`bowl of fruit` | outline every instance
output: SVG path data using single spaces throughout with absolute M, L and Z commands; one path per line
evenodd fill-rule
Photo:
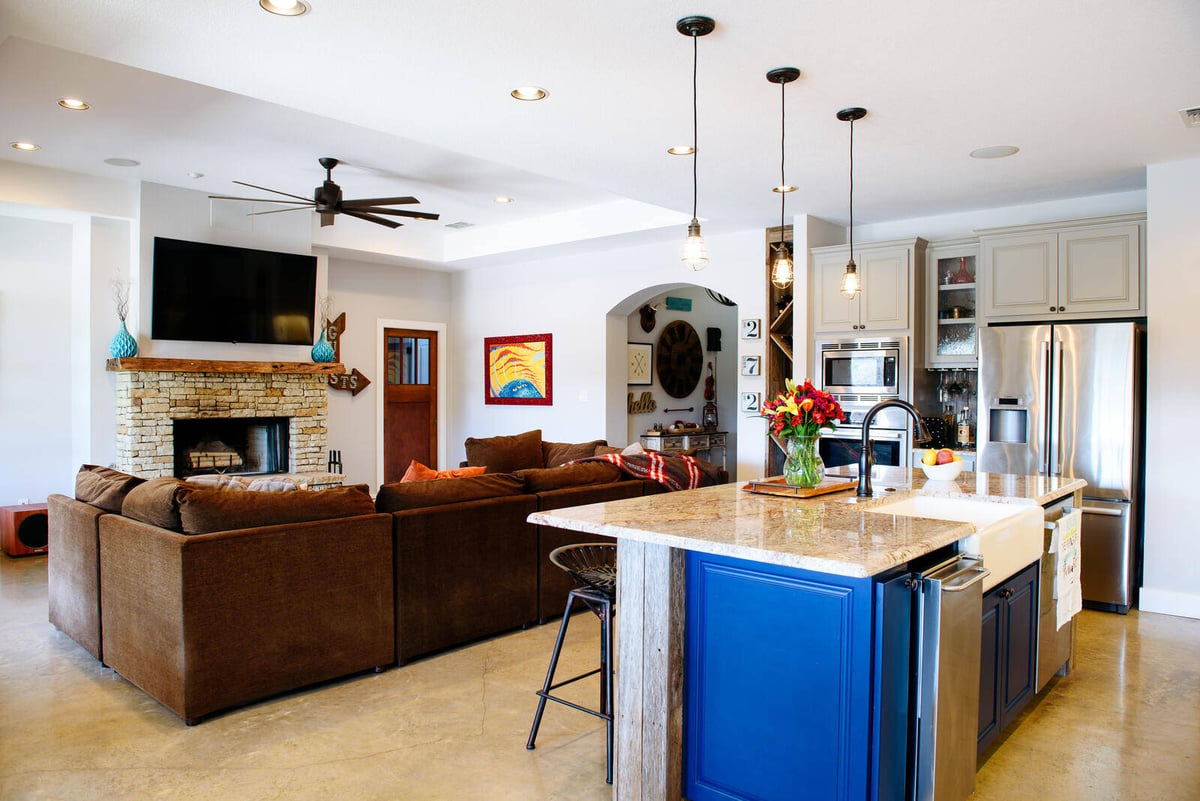
M 946 448 L 938 449 L 931 448 L 926 450 L 922 457 L 921 465 L 928 479 L 940 481 L 949 481 L 955 479 L 963 470 L 963 460 L 951 450 Z

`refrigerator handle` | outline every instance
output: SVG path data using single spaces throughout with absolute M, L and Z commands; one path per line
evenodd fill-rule
M 1037 444 L 1040 464 L 1038 466 L 1040 474 L 1050 475 L 1051 458 L 1049 450 L 1049 433 L 1050 421 L 1044 418 L 1038 427 L 1037 438 Z M 1049 377 L 1051 373 L 1050 354 L 1050 340 L 1044 340 L 1041 344 L 1041 363 L 1038 370 L 1041 380 L 1042 397 L 1045 398 L 1044 391 L 1049 385 Z M 1041 403 L 1043 412 L 1048 416 L 1050 403 L 1048 399 L 1043 399 Z
M 1062 340 L 1056 340 L 1050 386 L 1052 387 L 1051 400 L 1050 436 L 1051 446 L 1050 450 L 1051 460 L 1050 465 L 1053 469 L 1047 475 L 1059 476 L 1063 475 L 1063 380 L 1064 376 L 1063 355 L 1063 344 Z

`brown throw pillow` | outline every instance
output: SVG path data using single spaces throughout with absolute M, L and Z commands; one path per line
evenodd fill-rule
M 180 499 L 179 511 L 183 534 L 198 534 L 323 520 L 371 514 L 375 511 L 370 496 L 352 485 L 316 491 L 299 490 L 288 492 L 230 492 L 200 489 L 183 494 Z
M 622 453 L 622 448 L 604 445 L 597 446 L 593 455 L 598 456 L 610 454 L 618 454 Z
M 517 475 L 524 480 L 527 491 L 534 494 L 568 487 L 611 483 L 620 480 L 621 472 L 619 468 L 607 462 L 584 462 L 577 464 L 567 465 L 551 468 L 526 470 L 518 471 Z
M 597 447 L 608 445 L 606 440 L 598 439 L 589 442 L 577 443 L 562 443 L 542 441 L 541 445 L 544 467 L 551 468 L 579 459 L 591 457 L 596 454 Z
M 182 531 L 179 509 L 181 496 L 198 491 L 183 481 L 170 477 L 161 477 L 146 481 L 132 489 L 125 498 L 120 511 L 122 515 L 141 522 L 178 532 Z M 223 493 L 232 496 L 240 496 L 246 493 Z M 219 490 L 205 490 L 209 492 L 223 492 Z
M 507 473 L 490 473 L 482 475 L 447 479 L 386 484 L 380 487 L 376 500 L 376 509 L 381 512 L 391 512 L 470 501 L 489 498 L 525 494 L 524 483 L 520 477 Z
M 146 480 L 110 468 L 84 464 L 76 475 L 75 499 L 112 513 L 120 513 L 125 498 L 131 490 Z
M 544 466 L 541 445 L 541 431 L 539 429 L 516 435 L 500 436 L 485 438 L 468 438 L 464 441 L 468 466 L 486 466 L 488 473 L 510 473 L 520 469 L 537 468 Z
M 415 460 L 411 460 L 408 468 L 400 480 L 401 482 L 422 481 L 428 481 L 447 478 L 453 478 L 480 475 L 484 474 L 486 468 L 482 466 L 476 467 L 462 467 L 445 470 L 437 470 L 427 466 Z

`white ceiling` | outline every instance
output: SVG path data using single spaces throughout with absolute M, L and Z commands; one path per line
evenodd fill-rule
M 715 32 L 700 40 L 699 212 L 707 232 L 778 224 L 779 88 L 764 78 L 770 67 L 796 65 L 803 76 L 787 88 L 787 181 L 799 186 L 787 208 L 846 224 L 847 125 L 833 117 L 838 108 L 861 104 L 871 112 L 855 129 L 855 222 L 870 223 L 972 209 L 1143 188 L 1145 164 L 1200 157 L 1200 129 L 1185 129 L 1177 110 L 1200 103 L 1200 3 L 1195 0 L 1008 0 L 999 3 L 970 0 L 651 1 L 479 0 L 310 0 L 312 12 L 296 19 L 268 15 L 252 0 L 171 3 L 153 0 L 0 0 L 0 38 L 0 100 L 0 140 L 38 140 L 44 150 L 28 155 L 6 149 L 0 158 L 234 194 L 233 178 L 305 195 L 324 177 L 315 158 L 327 154 L 352 162 L 334 173 L 348 196 L 415 193 L 424 209 L 478 224 L 468 255 L 486 255 L 485 238 L 519 249 L 519 238 L 500 231 L 615 207 L 626 222 L 644 208 L 647 225 L 672 225 L 691 212 L 691 158 L 667 156 L 665 147 L 691 139 L 691 41 L 673 28 L 677 18 L 699 12 L 717 20 Z M 969 150 L 998 143 L 1018 145 L 1020 154 L 994 162 L 969 159 Z M 550 98 L 534 104 L 511 100 L 507 91 L 525 82 L 547 87 Z M 80 95 L 94 105 L 87 113 L 61 111 L 54 103 L 62 95 Z M 109 156 L 135 158 L 143 166 L 124 170 L 100 163 Z M 491 203 L 497 193 L 518 198 L 510 207 Z M 578 236 L 618 233 L 613 226 Z M 402 238 L 421 222 L 391 233 Z

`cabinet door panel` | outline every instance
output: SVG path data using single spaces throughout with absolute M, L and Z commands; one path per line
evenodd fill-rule
M 1060 304 L 1065 306 L 1067 312 L 1136 311 L 1140 305 L 1139 227 L 1136 223 L 1062 232 L 1059 236 L 1059 282 Z
M 1049 314 L 1058 302 L 1058 260 L 1057 235 L 1052 233 L 1029 236 L 1000 237 L 983 242 L 983 271 L 986 290 L 986 311 L 988 316 Z
M 1000 732 L 1000 692 L 1000 670 L 1004 649 L 1001 637 L 1000 610 L 1002 599 L 998 590 L 994 590 L 983 597 L 981 642 L 980 685 L 978 720 L 978 752 L 982 754 Z
M 861 325 L 867 330 L 900 329 L 907 328 L 909 319 L 909 275 L 908 252 L 905 248 L 872 253 L 868 252 L 860 254 L 861 263 L 859 270 L 863 280 L 862 301 L 865 305 L 862 311 Z
M 1006 610 L 1005 635 L 1007 655 L 1004 671 L 1003 705 L 1001 711 L 1002 725 L 1007 725 L 1033 696 L 1036 670 L 1036 641 L 1038 602 L 1038 590 L 1037 586 L 1038 568 L 1035 563 L 1005 584 L 1012 592 L 1006 600 Z
M 814 301 L 815 305 L 814 332 L 851 332 L 859 323 L 861 294 L 852 300 L 846 299 L 840 292 L 841 280 L 845 270 L 845 260 L 818 262 L 814 268 Z

